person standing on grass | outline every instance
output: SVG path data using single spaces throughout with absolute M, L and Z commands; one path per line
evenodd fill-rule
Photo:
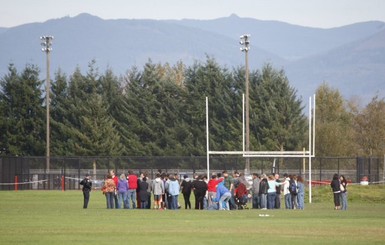
M 171 197 L 170 209 L 173 210 L 179 209 L 178 208 L 178 198 L 180 190 L 180 187 L 178 181 L 173 174 L 169 176 L 168 190 L 169 194 Z
M 288 209 L 292 209 L 292 205 L 291 194 L 289 189 L 290 185 L 290 177 L 285 172 L 284 176 L 284 180 L 283 191 L 285 202 L 285 208 Z
M 154 197 L 154 209 L 159 209 L 161 208 L 162 196 L 165 192 L 164 184 L 162 179 L 161 178 L 161 174 L 159 173 L 157 173 L 155 178 L 152 183 L 152 190 Z
M 148 196 L 148 186 L 147 179 L 148 178 L 144 177 L 139 181 L 138 187 L 138 191 L 140 203 L 140 207 L 141 209 L 145 209 L 147 208 Z
M 147 171 L 144 174 L 145 179 L 146 177 L 146 182 L 148 183 L 148 187 L 147 191 L 148 193 L 148 197 L 146 209 L 151 209 L 151 197 L 152 185 L 152 181 L 149 177 L 149 175 Z
M 111 175 L 116 187 L 118 186 L 118 183 L 119 179 L 115 174 L 115 172 L 112 168 L 110 171 L 109 169 L 109 174 Z M 114 198 L 115 208 L 118 209 L 120 208 L 120 204 L 118 199 L 118 195 L 116 191 L 114 194 Z
M 184 175 L 183 178 L 184 178 L 181 184 L 181 192 L 182 192 L 185 204 L 185 209 L 191 209 L 191 204 L 190 200 L 191 192 L 191 188 L 192 184 L 189 178 L 188 179 L 188 175 Z
M 196 200 L 195 205 L 195 209 L 203 210 L 204 208 L 204 198 L 208 189 L 207 184 L 204 180 L 204 176 L 202 175 L 200 175 L 192 184 L 192 188 L 194 191 L 195 196 Z
M 297 195 L 298 209 L 303 210 L 304 208 L 304 204 L 305 188 L 304 182 L 302 177 L 300 176 L 298 176 L 297 181 L 298 194 Z
M 276 189 L 275 208 L 274 206 L 275 209 L 280 209 L 281 207 L 281 198 L 282 186 L 281 184 L 277 186 Z M 280 175 L 276 173 L 274 176 L 277 183 L 281 183 L 280 179 Z
M 295 175 L 293 175 L 289 182 L 290 183 L 289 188 L 289 189 L 291 196 L 291 201 L 292 201 L 291 205 L 292 209 L 297 209 L 298 207 L 297 197 L 298 193 L 297 180 L 297 176 Z
M 118 182 L 117 189 L 118 203 L 119 201 L 118 207 L 120 208 L 122 207 L 126 209 L 127 207 L 128 189 L 129 189 L 127 180 L 125 174 L 121 174 Z M 122 206 L 119 205 L 123 204 L 122 205 Z
M 90 179 L 90 175 L 88 174 L 87 173 L 85 177 L 80 183 L 81 186 L 82 184 L 82 190 L 84 198 L 84 202 L 83 207 L 85 209 L 87 209 L 90 197 L 90 193 L 92 189 L 92 181 Z
M 252 177 L 253 181 L 251 192 L 252 194 L 252 208 L 254 209 L 258 209 L 259 207 L 259 187 L 260 181 L 259 177 L 257 173 L 253 173 Z
M 340 196 L 341 200 L 341 210 L 347 210 L 348 205 L 347 204 L 347 186 L 348 184 L 346 179 L 344 175 L 341 175 L 340 178 L 340 188 L 341 192 Z
M 280 186 L 282 184 L 277 182 L 274 176 L 275 175 L 271 175 L 267 178 L 269 179 L 268 182 L 267 199 L 267 209 L 273 209 L 275 208 L 276 192 L 276 187 Z
M 338 175 L 339 174 L 335 174 L 334 173 L 333 178 L 330 184 L 331 188 L 332 188 L 334 201 L 335 208 L 333 209 L 338 210 L 340 209 L 340 196 L 341 192 L 340 185 L 340 181 Z
M 208 183 L 208 206 L 212 206 L 215 201 L 217 192 L 217 187 L 219 183 L 223 181 L 223 178 L 221 178 L 221 174 L 219 173 L 217 174 L 212 174 L 211 179 Z
M 107 209 L 113 209 L 114 207 L 114 197 L 116 189 L 116 186 L 114 180 L 112 179 L 112 175 L 108 174 L 107 177 L 107 178 L 102 189 L 103 193 L 106 197 Z
M 260 182 L 259 192 L 260 198 L 260 206 L 262 210 L 267 209 L 267 195 L 269 186 L 268 185 L 267 177 L 264 173 L 262 176 L 262 180 Z
M 130 209 L 132 203 L 132 208 L 135 209 L 137 204 L 137 197 L 136 193 L 138 186 L 138 179 L 137 177 L 132 170 L 129 170 L 128 173 L 128 184 L 129 188 L 128 193 L 128 208 Z

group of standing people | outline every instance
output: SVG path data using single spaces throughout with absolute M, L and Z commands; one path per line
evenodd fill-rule
M 252 176 L 252 183 L 248 182 L 243 174 L 236 171 L 231 175 L 226 170 L 221 173 L 213 174 L 209 181 L 206 175 L 201 175 L 195 174 L 193 179 L 189 179 L 188 175 L 184 175 L 180 182 L 178 174 L 170 175 L 164 173 L 158 172 L 154 180 L 150 180 L 147 173 L 141 173 L 138 177 L 131 169 L 126 176 L 123 172 L 119 177 L 115 175 L 115 170 L 110 170 L 102 188 L 102 191 L 106 198 L 106 205 L 109 210 L 115 208 L 134 209 L 138 208 L 145 209 L 151 209 L 151 198 L 153 195 L 153 209 L 179 209 L 178 197 L 180 193 L 183 195 L 185 209 L 191 209 L 192 207 L 190 200 L 191 193 L 195 195 L 195 209 L 207 209 L 226 210 L 242 208 L 247 208 L 247 203 L 251 199 L 253 209 L 281 209 L 281 195 L 284 194 L 284 201 L 286 209 L 304 209 L 304 184 L 301 176 L 291 175 L 285 174 L 281 181 L 279 174 L 273 174 L 268 176 L 263 173 L 261 176 L 255 173 Z M 84 203 L 84 208 L 87 208 L 89 200 L 89 194 L 92 188 L 92 182 L 87 174 L 87 177 L 79 183 L 83 185 Z
M 267 176 L 265 173 L 260 176 L 255 172 L 252 177 L 253 181 L 251 190 L 252 198 L 252 207 L 255 209 L 281 209 L 281 195 L 283 194 L 284 198 L 285 208 L 288 209 L 304 209 L 304 205 L 305 187 L 303 179 L 301 176 L 292 175 L 284 174 L 283 180 L 281 180 L 279 174 L 274 174 Z
M 178 202 L 179 193 L 183 195 L 185 209 L 191 209 L 192 207 L 190 200 L 191 193 L 195 195 L 195 209 L 217 209 L 221 210 L 238 209 L 240 204 L 246 204 L 251 201 L 253 209 L 281 209 L 281 197 L 286 209 L 304 209 L 305 184 L 301 176 L 284 174 L 281 180 L 279 174 L 272 174 L 268 176 L 265 174 L 260 175 L 255 172 L 252 176 L 252 183 L 248 182 L 243 174 L 236 171 L 232 175 L 225 171 L 221 173 L 213 174 L 209 181 L 206 175 L 199 175 L 195 174 L 191 180 L 186 174 L 180 182 L 178 174 L 174 174 L 170 175 L 158 172 L 154 180 L 150 180 L 147 173 L 141 173 L 138 177 L 134 172 L 130 170 L 127 175 L 123 174 L 116 176 L 114 170 L 110 170 L 102 188 L 102 191 L 106 198 L 106 205 L 108 209 L 118 208 L 133 209 L 139 208 L 144 209 L 151 209 L 151 197 L 153 197 L 153 209 L 179 209 L 181 206 Z M 347 179 L 342 175 L 334 174 L 333 178 L 330 184 L 333 192 L 334 205 L 336 210 L 347 210 Z M 83 187 L 83 193 L 84 199 L 83 208 L 87 208 L 89 201 L 92 188 L 92 182 L 89 175 L 87 175 L 80 183 Z
M 107 208 L 110 209 L 116 208 L 133 209 L 139 208 L 144 209 L 151 209 L 151 196 L 153 195 L 154 199 L 154 203 L 153 205 L 154 209 L 179 209 L 178 199 L 180 188 L 179 182 L 176 175 L 169 175 L 158 173 L 157 172 L 156 177 L 153 181 L 149 178 L 147 173 L 141 173 L 138 178 L 130 169 L 127 176 L 125 174 L 121 174 L 119 179 L 115 174 L 114 170 L 110 170 L 106 180 L 101 190 L 106 197 Z
M 348 184 L 346 179 L 344 175 L 342 175 L 334 174 L 331 182 L 330 185 L 333 191 L 334 207 L 335 210 L 347 210 L 348 205 L 347 200 L 347 186 Z

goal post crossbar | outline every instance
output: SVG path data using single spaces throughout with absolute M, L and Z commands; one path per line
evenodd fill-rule
M 303 157 L 307 156 L 312 153 L 309 152 L 311 151 L 209 151 L 209 154 L 212 155 L 274 155 L 278 157 L 284 155 L 297 155 Z

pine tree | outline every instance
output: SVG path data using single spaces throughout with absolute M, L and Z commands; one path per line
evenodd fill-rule
M 297 98 L 295 89 L 289 86 L 289 82 L 283 70 L 279 71 L 273 69 L 271 65 L 267 65 L 263 67 L 261 77 L 256 89 L 257 94 L 254 99 L 258 108 L 258 120 L 255 127 L 257 136 L 261 143 L 262 149 L 259 150 L 276 150 L 280 151 L 287 150 L 301 150 L 305 145 L 306 119 L 302 112 L 303 108 L 301 104 L 301 100 Z
M 21 74 L 18 74 L 16 69 L 13 65 L 9 65 L 9 74 L 4 77 L 1 81 L 1 90 L 0 99 L 2 106 L 2 116 L 3 120 L 2 127 L 2 154 L 8 155 L 29 156 L 40 156 L 44 155 L 45 150 L 45 111 L 42 105 L 43 104 L 42 93 L 40 89 L 42 83 L 39 79 L 39 69 L 32 65 L 27 65 Z

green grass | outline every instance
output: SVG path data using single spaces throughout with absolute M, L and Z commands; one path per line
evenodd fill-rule
M 82 193 L 78 191 L 21 191 L 17 192 L 7 191 L 0 192 L 0 244 L 159 244 L 302 244 L 384 244 L 385 238 L 385 186 L 379 186 L 361 187 L 352 185 L 349 189 L 349 211 L 334 211 L 329 187 L 313 188 L 313 204 L 305 204 L 305 211 L 293 210 L 270 210 L 210 211 L 182 210 L 175 211 L 141 210 L 106 210 L 104 196 L 98 191 L 92 191 L 90 204 L 87 210 L 82 210 Z M 260 214 L 268 214 L 268 217 L 261 217 Z

